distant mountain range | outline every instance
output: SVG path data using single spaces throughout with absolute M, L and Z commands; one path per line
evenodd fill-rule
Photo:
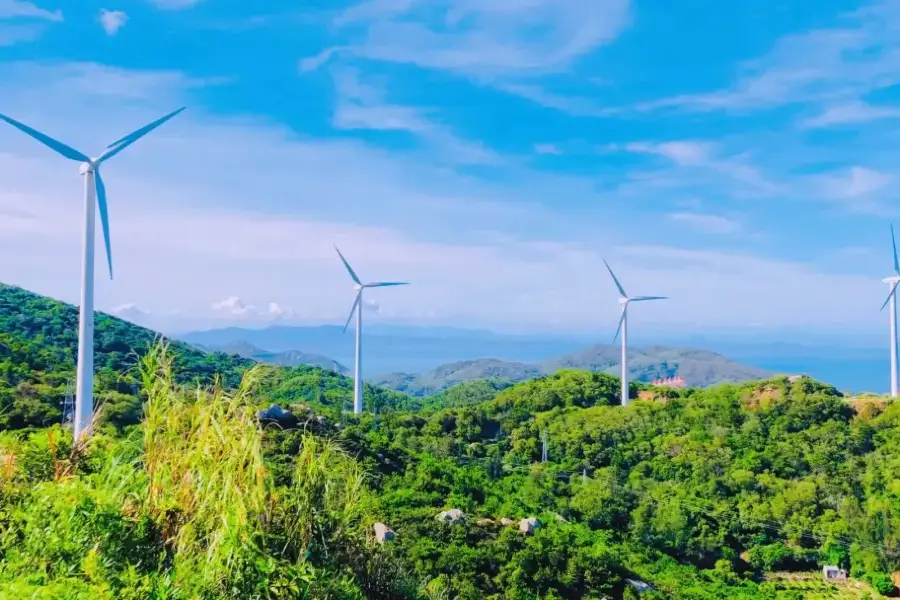
M 620 347 L 616 345 L 598 345 L 559 356 L 534 362 L 483 358 L 452 361 L 420 372 L 397 371 L 365 378 L 369 383 L 419 396 L 435 394 L 462 382 L 485 379 L 519 382 L 567 368 L 580 369 L 618 374 L 620 354 Z M 631 380 L 646 381 L 677 375 L 682 376 L 688 385 L 703 387 L 724 382 L 737 382 L 768 377 L 771 373 L 765 370 L 740 363 L 713 352 L 694 349 L 680 349 L 656 346 L 631 350 L 629 356 L 629 372 Z M 317 352 L 312 353 L 295 350 L 264 350 L 244 339 L 217 345 L 194 344 L 201 349 L 229 353 L 263 362 L 288 366 L 307 364 L 318 366 L 344 374 L 350 374 L 350 370 L 340 362 Z M 388 335 L 392 343 L 398 345 L 401 339 L 406 339 L 407 352 L 437 345 L 425 335 L 403 336 L 391 331 Z M 473 339 L 499 335 L 488 332 L 455 333 L 445 338 L 451 346 L 466 338 Z M 325 328 L 319 328 L 317 333 L 327 340 L 330 332 Z M 203 332 L 209 338 L 218 332 Z M 373 334 L 369 340 L 386 337 Z M 369 346 L 367 353 L 376 354 Z
M 467 372 L 478 371 L 470 365 L 485 357 L 493 359 L 493 369 L 509 370 L 505 363 L 520 363 L 531 369 L 541 370 L 545 363 L 580 355 L 593 341 L 587 334 L 567 337 L 549 334 L 519 335 L 459 328 L 370 323 L 364 335 L 364 370 L 370 381 L 403 378 L 425 377 L 426 373 L 456 363 L 465 362 Z M 856 347 L 852 342 L 815 337 L 804 343 L 789 343 L 721 334 L 718 338 L 689 334 L 679 337 L 646 334 L 642 339 L 639 331 L 633 345 L 637 353 L 657 353 L 651 346 L 662 344 L 669 348 L 692 348 L 728 357 L 736 363 L 755 366 L 768 372 L 806 374 L 844 390 L 882 393 L 887 391 L 889 379 L 888 351 L 881 347 Z M 258 360 L 288 364 L 300 362 L 353 365 L 354 335 L 349 330 L 344 334 L 341 326 L 291 326 L 281 325 L 258 329 L 236 327 L 194 332 L 173 336 L 196 345 L 217 349 L 238 342 L 247 343 L 269 356 L 256 355 Z M 616 364 L 619 350 L 617 345 L 591 368 L 606 372 Z M 303 351 L 296 356 L 316 355 L 320 358 L 292 359 L 276 355 L 299 349 Z M 701 376 L 689 381 L 702 383 L 711 379 Z M 673 360 L 672 355 L 660 356 L 660 363 Z M 682 365 L 680 373 L 688 379 L 687 365 Z
M 364 372 L 371 374 L 398 372 L 414 373 L 429 370 L 443 364 L 480 357 L 492 357 L 503 361 L 524 362 L 539 362 L 583 349 L 589 341 L 556 337 L 500 334 L 495 332 L 448 328 L 431 328 L 390 326 L 373 324 L 363 333 L 364 361 Z M 342 326 L 324 325 L 320 326 L 273 326 L 262 329 L 239 328 L 235 327 L 185 333 L 176 337 L 196 346 L 219 349 L 236 343 L 245 344 L 273 353 L 301 350 L 307 353 L 328 357 L 341 364 L 353 365 L 354 337 L 352 329 L 344 333 Z
M 292 367 L 302 365 L 309 365 L 316 366 L 345 375 L 349 373 L 349 369 L 340 363 L 325 356 L 293 350 L 274 352 L 261 349 L 245 341 L 239 341 L 219 346 L 206 346 L 199 344 L 193 344 L 196 348 L 210 352 L 222 352 L 247 358 L 266 363 Z
M 561 369 L 580 369 L 619 374 L 620 346 L 597 345 L 578 352 L 534 364 L 487 359 L 467 360 L 446 364 L 420 374 L 394 373 L 369 379 L 370 383 L 419 396 L 434 394 L 463 382 L 480 379 L 495 379 L 516 382 L 556 372 Z M 691 387 L 703 387 L 726 382 L 738 382 L 769 377 L 771 373 L 762 369 L 733 361 L 719 354 L 703 350 L 657 347 L 633 349 L 629 354 L 629 378 L 638 381 L 648 381 L 680 374 Z

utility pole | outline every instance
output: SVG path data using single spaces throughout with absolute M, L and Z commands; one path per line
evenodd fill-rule
M 74 411 L 75 407 L 74 392 L 71 380 L 67 381 L 63 404 L 62 411 L 62 425 L 65 427 L 71 425 L 74 419 Z
M 582 478 L 582 484 L 586 484 L 587 480 L 587 471 L 586 466 L 584 469 L 583 467 Z

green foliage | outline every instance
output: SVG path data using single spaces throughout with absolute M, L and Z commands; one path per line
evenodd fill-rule
M 61 392 L 74 371 L 75 311 L 12 288 L 0 288 L 0 458 L 0 600 L 7 598 L 249 598 L 513 600 L 562 599 L 782 600 L 797 597 L 836 597 L 820 575 L 781 579 L 775 572 L 814 573 L 823 564 L 841 564 L 867 594 L 893 593 L 890 574 L 900 566 L 900 404 L 879 399 L 877 405 L 850 403 L 835 390 L 804 377 L 677 391 L 618 406 L 619 379 L 606 374 L 569 370 L 514 385 L 492 381 L 470 382 L 420 400 L 366 385 L 366 402 L 378 415 L 345 416 L 353 388 L 348 378 L 314 367 L 262 367 L 234 357 L 203 354 L 181 344 L 154 346 L 155 334 L 108 317 L 98 317 L 98 397 L 104 398 L 107 424 L 86 446 L 74 446 L 58 423 Z M 255 411 L 271 403 L 291 408 L 298 417 L 297 427 L 260 426 Z M 394 529 L 396 538 L 379 545 L 370 533 L 376 521 Z M 459 523 L 440 522 L 435 516 L 452 508 L 466 513 Z M 519 519 L 538 518 L 540 526 L 528 533 L 519 531 Z M 549 460 L 541 463 L 544 434 Z

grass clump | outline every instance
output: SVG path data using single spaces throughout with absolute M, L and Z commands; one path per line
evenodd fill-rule
M 251 368 L 236 391 L 227 395 L 219 385 L 203 391 L 176 387 L 165 346 L 159 345 L 146 354 L 139 365 L 145 403 L 143 425 L 119 437 L 98 433 L 84 445 L 72 448 L 67 432 L 58 427 L 26 434 L 0 433 L 0 598 L 185 600 L 189 599 L 384 598 L 410 597 L 387 552 L 366 541 L 365 531 L 372 503 L 363 472 L 357 462 L 332 441 L 304 433 L 288 484 L 276 485 L 263 450 L 265 432 L 256 419 L 253 392 L 261 372 Z

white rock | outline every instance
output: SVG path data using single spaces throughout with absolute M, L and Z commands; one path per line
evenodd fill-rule
M 376 540 L 380 543 L 393 540 L 395 536 L 395 532 L 390 528 L 382 523 L 378 522 L 373 525 L 373 527 L 375 534 Z
M 541 522 L 536 518 L 531 517 L 520 520 L 519 524 L 519 528 L 520 532 L 526 535 L 533 534 L 534 531 L 542 526 Z

